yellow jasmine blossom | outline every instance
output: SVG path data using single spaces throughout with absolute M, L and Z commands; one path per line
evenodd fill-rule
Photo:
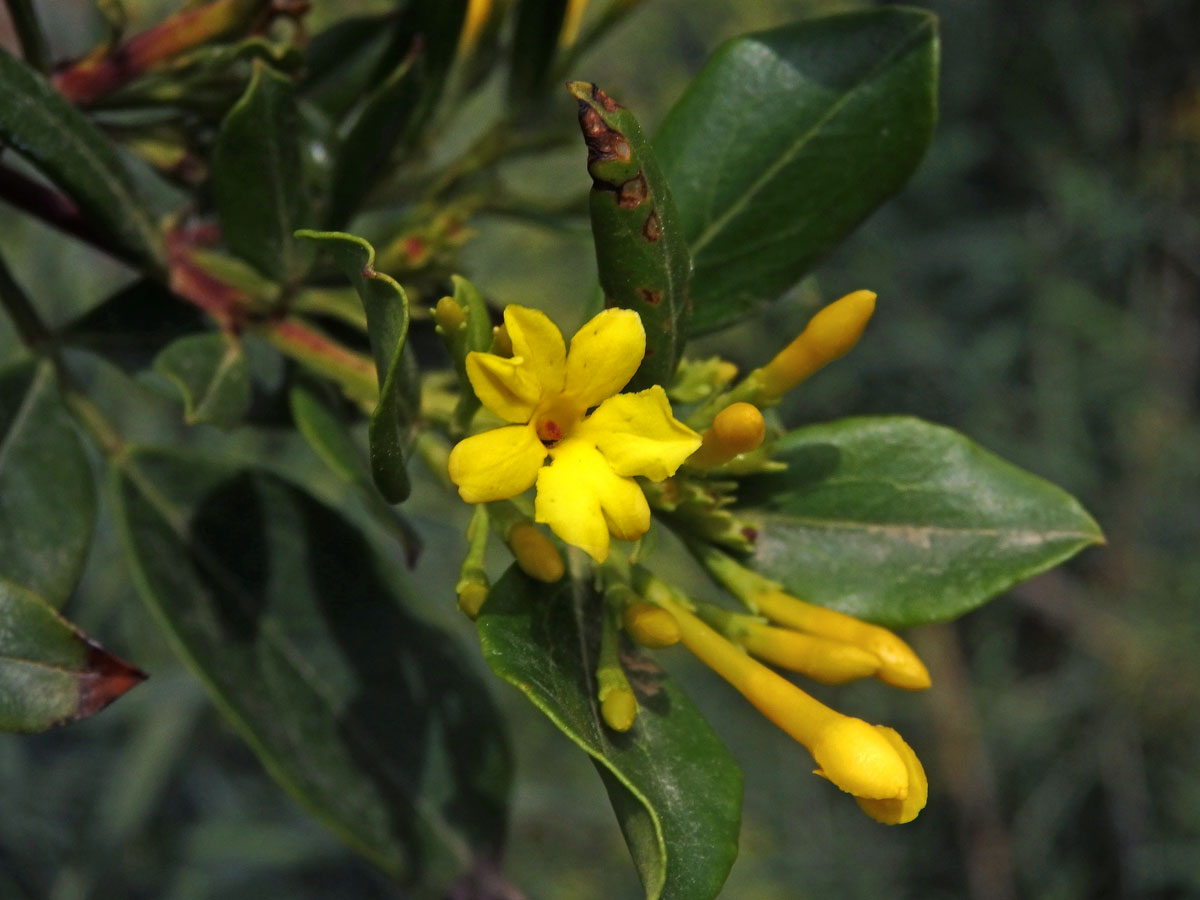
M 504 310 L 505 329 L 512 346 L 512 357 L 472 351 L 465 360 L 468 378 L 483 407 L 512 424 L 466 438 L 454 447 L 449 458 L 449 474 L 464 501 L 478 503 L 510 498 L 536 484 L 535 519 L 600 562 L 607 558 L 610 536 L 632 541 L 648 531 L 651 511 L 635 475 L 659 481 L 671 476 L 702 442 L 698 435 L 673 417 L 665 391 L 659 385 L 633 394 L 618 394 L 637 371 L 645 352 L 645 331 L 637 312 L 621 309 L 605 310 L 586 323 L 572 339 L 568 353 L 560 329 L 541 311 L 510 305 Z

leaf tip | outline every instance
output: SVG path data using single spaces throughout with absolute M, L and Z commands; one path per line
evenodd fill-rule
M 87 662 L 84 675 L 79 679 L 79 694 L 76 718 L 83 718 L 95 714 L 148 678 L 147 674 L 131 664 L 111 654 L 98 645 L 89 641 Z

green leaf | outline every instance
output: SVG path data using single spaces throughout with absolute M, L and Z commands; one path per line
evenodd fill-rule
M 928 146 L 935 122 L 938 46 L 935 16 L 923 10 L 887 7 L 831 15 L 733 39 L 716 52 L 666 117 L 654 144 L 673 194 L 694 261 L 692 333 L 703 333 L 730 325 L 784 293 L 863 219 L 906 182 Z
M 632 730 L 624 734 L 610 731 L 599 716 L 593 679 L 599 646 L 599 599 L 585 587 L 566 580 L 551 588 L 529 580 L 514 565 L 492 589 L 476 621 L 485 659 L 494 672 L 524 693 L 562 732 L 590 756 L 602 776 L 648 897 L 700 900 L 716 897 L 736 856 L 743 779 L 730 755 L 687 697 L 652 661 L 628 649 L 622 656 L 641 709 Z
M 30 590 L 57 608 L 62 606 L 76 584 L 90 548 L 96 508 L 95 488 L 91 468 L 80 440 L 60 400 L 50 363 L 26 363 L 0 371 L 0 578 Z
M 4 51 L 0 49 L 0 90 L 5 98 L 0 104 L 0 136 L 30 160 L 45 176 L 65 190 L 87 218 L 138 261 L 161 265 L 162 255 L 161 235 L 152 212 L 143 202 L 113 143 L 39 75 Z
M 213 191 L 225 241 L 232 252 L 253 264 L 264 274 L 281 281 L 301 272 L 306 262 L 296 246 L 292 233 L 304 222 L 307 206 L 299 141 L 300 120 L 290 80 L 259 60 L 255 60 L 250 85 L 222 122 L 213 157 Z
M 251 401 L 251 389 L 248 365 L 240 343 L 235 339 L 219 333 L 191 335 L 177 340 L 161 352 L 155 360 L 155 368 L 179 387 L 184 403 L 184 417 L 187 424 L 208 423 L 224 428 L 231 428 L 239 424 L 249 409 Z
M 889 626 L 904 627 L 952 619 L 978 606 L 1017 583 L 1066 560 L 1086 546 L 1104 542 L 1100 528 L 1076 500 L 1061 489 L 987 452 L 954 430 L 906 417 L 848 419 L 794 430 L 777 444 L 775 456 L 788 464 L 787 472 L 744 478 L 740 492 L 741 515 L 759 530 L 751 565 L 802 598 Z
M 349 234 L 303 230 L 297 232 L 297 236 L 315 241 L 333 257 L 335 263 L 357 290 L 366 313 L 368 334 L 380 384 L 380 400 L 370 419 L 369 430 L 370 461 L 373 478 L 381 494 L 390 502 L 400 502 L 407 498 L 411 487 L 405 464 L 404 444 L 414 412 L 412 399 L 404 388 L 409 379 L 402 359 L 409 321 L 408 300 L 403 288 L 390 277 L 373 269 L 374 249 L 366 240 Z
M 384 870 L 407 881 L 444 885 L 454 874 L 495 858 L 503 841 L 505 807 L 510 778 L 508 751 L 495 709 L 453 639 L 405 611 L 409 597 L 393 581 L 361 534 L 335 512 L 294 486 L 260 470 L 237 471 L 207 459 L 160 450 L 134 449 L 112 470 L 115 508 L 136 586 L 178 652 L 275 779 L 325 825 Z
M 341 134 L 332 179 L 329 220 L 332 225 L 339 226 L 349 221 L 370 189 L 384 172 L 397 149 L 412 141 L 425 85 L 423 69 L 411 54 L 380 84 L 371 91 Z
M 688 294 L 692 263 L 672 196 L 634 115 L 588 82 L 571 82 L 567 89 L 579 100 L 579 121 L 588 150 L 588 170 L 593 180 L 590 201 L 591 222 L 601 285 L 605 293 L 605 306 L 631 309 L 640 314 L 646 333 L 646 354 L 628 389 L 634 391 L 671 383 L 685 342 L 691 309 Z
M 0 686 L 0 731 L 30 733 L 40 732 L 95 714 L 147 677 L 134 667 L 110 654 L 61 617 L 52 606 L 36 594 L 0 577 Z
M 528 103 L 544 91 L 549 71 L 558 49 L 559 36 L 567 8 L 567 0 L 520 0 L 510 53 L 509 98 L 515 104 Z
M 329 469 L 355 488 L 372 514 L 399 542 L 403 550 L 407 564 L 411 567 L 415 565 L 422 547 L 421 537 L 402 515 L 382 500 L 374 486 L 367 461 L 352 437 L 351 426 L 337 415 L 318 395 L 316 391 L 304 385 L 295 385 L 289 393 L 289 404 L 293 420 L 310 447 Z
M 61 333 L 64 343 L 89 349 L 104 356 L 127 371 L 139 371 L 148 366 L 163 348 L 176 338 L 202 330 L 206 325 L 206 317 L 198 307 L 182 301 L 159 281 L 147 278 L 137 281 L 115 293 L 68 325 Z

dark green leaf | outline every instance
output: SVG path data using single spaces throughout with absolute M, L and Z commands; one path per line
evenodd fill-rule
M 523 692 L 565 735 L 591 756 L 602 776 L 649 898 L 703 900 L 717 895 L 736 856 L 742 791 L 742 775 L 722 744 L 688 698 L 648 659 L 628 649 L 623 658 L 641 709 L 633 728 L 623 735 L 609 730 L 599 717 L 593 680 L 599 639 L 599 600 L 587 588 L 564 581 L 554 588 L 530 580 L 513 566 L 491 591 L 477 621 L 484 657 L 494 672 Z
M 185 421 L 189 424 L 208 423 L 224 428 L 231 428 L 239 424 L 249 409 L 251 400 L 250 378 L 246 358 L 238 341 L 221 333 L 191 335 L 177 340 L 160 353 L 155 362 L 155 368 L 177 385 L 183 397 Z
M 280 281 L 300 273 L 305 263 L 294 242 L 293 231 L 305 222 L 306 204 L 299 138 L 300 122 L 290 79 L 256 59 L 249 87 L 223 120 L 213 156 L 213 190 L 224 238 L 231 251 L 255 265 L 263 273 Z
M 955 431 L 907 417 L 849 419 L 795 430 L 780 441 L 775 454 L 789 466 L 787 472 L 744 479 L 741 490 L 742 515 L 759 530 L 752 565 L 802 597 L 884 625 L 903 627 L 948 620 L 974 608 L 1018 582 L 1066 560 L 1086 546 L 1104 541 L 1099 527 L 1075 499 L 1057 487 L 994 456 Z
M 35 733 L 94 714 L 143 680 L 144 674 L 101 648 L 63 618 L 41 597 L 0 577 L 0 731 Z
M 510 100 L 515 103 L 528 102 L 544 90 L 549 70 L 559 46 L 558 42 L 567 7 L 567 0 L 520 0 L 510 53 L 509 94 Z
M 404 517 L 381 499 L 373 483 L 367 460 L 352 437 L 351 425 L 338 416 L 318 395 L 315 390 L 304 385 L 297 385 L 289 392 L 289 404 L 296 427 L 314 452 L 333 472 L 356 489 L 376 519 L 396 537 L 402 547 L 409 567 L 415 565 L 422 546 L 420 537 Z
M 386 168 L 396 150 L 413 137 L 412 127 L 421 104 L 425 86 L 422 67 L 414 56 L 409 56 L 380 84 L 371 91 L 343 132 L 337 152 L 332 182 L 329 221 L 335 226 L 343 225 L 350 220 L 362 200 Z
M 90 548 L 95 516 L 96 499 L 92 471 L 79 438 L 60 401 L 51 365 L 26 363 L 0 372 L 0 578 L 28 589 L 59 608 L 73 590 Z
M 343 840 L 395 877 L 444 885 L 454 873 L 496 857 L 502 842 L 510 773 L 507 746 L 486 691 L 451 638 L 412 616 L 401 603 L 406 600 L 360 533 L 333 511 L 293 486 L 261 471 L 235 471 L 207 460 L 159 450 L 132 450 L 113 472 L 115 506 L 138 589 L 182 657 L 262 761 L 271 776 Z
M 162 250 L 160 235 L 153 214 L 140 197 L 113 144 L 45 80 L 4 51 L 0 50 L 0 91 L 4 98 L 0 105 L 0 136 L 28 158 L 46 177 L 66 191 L 87 218 L 135 258 L 143 262 L 161 262 Z
M 588 170 L 593 180 L 590 201 L 591 222 L 601 285 L 605 294 L 605 306 L 632 309 L 640 314 L 646 333 L 646 355 L 628 388 L 634 391 L 671 382 L 685 342 L 691 309 L 688 294 L 692 263 L 672 196 L 634 116 L 589 82 L 572 82 L 567 88 L 579 101 L 579 120 L 588 149 Z
M 366 312 L 368 334 L 381 388 L 378 404 L 370 418 L 369 437 L 372 475 L 381 494 L 390 502 L 399 502 L 407 498 L 411 488 L 405 465 L 404 442 L 414 413 L 411 398 L 405 388 L 407 377 L 403 360 L 403 350 L 409 322 L 408 300 L 402 287 L 390 277 L 373 269 L 374 250 L 368 242 L 352 235 L 335 232 L 299 231 L 296 235 L 314 240 L 333 257 L 335 263 L 357 290 Z
M 140 370 L 148 366 L 161 350 L 175 338 L 202 330 L 205 326 L 205 316 L 198 307 L 182 301 L 157 280 L 142 279 L 117 292 L 62 330 L 63 342 L 92 349 L 128 371 Z
M 395 11 L 378 15 L 346 18 L 315 34 L 306 49 L 304 71 L 298 88 L 306 98 L 330 114 L 339 117 L 344 110 L 360 100 L 389 38 L 389 31 L 399 20 Z
M 938 47 L 935 16 L 923 10 L 889 7 L 831 15 L 733 39 L 717 51 L 665 119 L 654 146 L 676 201 L 694 261 L 692 333 L 704 333 L 733 323 L 786 291 L 866 216 L 906 182 L 927 148 L 936 118 Z

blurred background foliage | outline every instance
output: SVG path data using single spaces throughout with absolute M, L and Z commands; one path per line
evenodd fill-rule
M 959 428 L 986 447 L 1077 494 L 1105 529 L 1109 543 L 951 625 L 924 628 L 911 635 L 935 677 L 927 696 L 895 696 L 869 684 L 837 689 L 839 708 L 898 727 L 924 760 L 932 783 L 929 807 L 914 824 L 886 830 L 807 773 L 805 753 L 677 651 L 663 653 L 747 772 L 742 849 L 724 896 L 750 899 L 812 897 L 1180 897 L 1200 895 L 1200 603 L 1200 302 L 1200 20 L 1194 0 L 1086 3 L 1075 0 L 948 1 L 928 4 L 943 19 L 942 114 L 934 145 L 914 179 L 787 299 L 735 330 L 705 339 L 692 355 L 717 349 L 747 368 L 764 360 L 824 301 L 861 286 L 880 293 L 877 317 L 853 355 L 812 380 L 782 413 L 791 425 L 854 414 L 912 413 Z M 123 573 L 114 534 L 101 532 L 69 617 L 154 677 L 102 716 L 39 737 L 0 736 L 0 898 L 242 898 L 393 897 L 398 893 L 278 791 L 175 660 Z M 637 897 L 639 886 L 593 766 L 514 692 L 490 680 L 509 720 L 517 770 L 509 855 L 510 876 L 533 898 Z M 573 76 L 600 82 L 653 128 L 712 49 L 726 36 L 784 22 L 833 4 L 777 1 L 651 0 L 582 61 Z M 495 214 L 475 219 L 465 272 L 497 299 L 543 306 L 571 327 L 591 289 L 594 263 L 581 201 L 561 229 Z M 50 321 L 63 322 L 93 305 L 130 277 L 118 266 L 3 208 L 0 245 Z M 121 422 L 127 434 L 230 447 L 245 460 L 269 460 L 328 496 L 341 489 L 295 440 L 252 428 L 225 437 L 203 426 L 182 434 L 175 405 L 152 379 L 134 385 L 107 369 L 92 374 L 100 390 L 145 392 L 138 420 Z M 420 513 L 443 501 L 428 488 L 411 501 L 428 550 L 415 576 L 429 616 L 472 643 L 474 631 L 454 610 L 452 587 L 462 530 Z M 581 200 L 587 185 L 580 147 L 506 168 L 507 182 L 553 206 Z M 102 34 L 103 20 L 85 0 L 41 1 L 59 58 L 81 54 Z M 134 31 L 174 4 L 126 1 Z M 313 29 L 354 9 L 387 5 L 314 3 Z M 470 140 L 469 108 L 443 150 Z M 565 91 L 553 114 L 572 114 Z

